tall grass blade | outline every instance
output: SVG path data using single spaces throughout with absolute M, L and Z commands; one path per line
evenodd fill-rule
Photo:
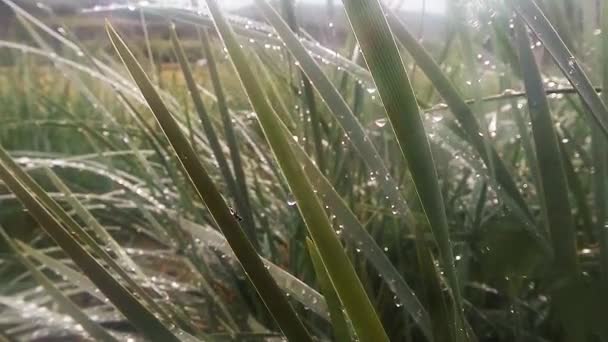
M 541 177 L 543 197 L 545 201 L 548 226 L 550 230 L 556 267 L 563 273 L 573 275 L 578 272 L 578 262 L 576 252 L 576 242 L 574 221 L 569 202 L 567 181 L 557 139 L 552 120 L 548 102 L 543 89 L 543 85 L 540 72 L 534 59 L 525 25 L 519 20 L 516 30 L 516 36 L 522 73 L 527 94 L 534 141 L 537 154 L 538 167 Z
M 418 105 L 395 41 L 390 30 L 380 3 L 376 0 L 367 1 L 359 0 L 343 0 L 353 30 L 361 47 L 365 60 L 372 75 L 402 153 L 408 163 L 417 194 L 437 242 L 441 261 L 455 301 L 456 313 L 463 327 L 465 322 L 461 293 L 456 271 L 443 199 L 437 179 L 437 174 Z
M 216 97 L 218 109 L 222 120 L 225 135 L 229 149 L 237 188 L 241 198 L 243 208 L 239 209 L 244 213 L 243 216 L 249 218 L 253 221 L 253 216 L 244 169 L 236 134 L 229 111 L 217 66 L 213 52 L 211 48 L 206 29 L 201 31 L 200 36 L 202 42 L 203 52 L 206 59 L 210 77 Z
M 171 40 L 179 62 L 185 81 L 199 117 L 201 121 L 213 153 L 229 190 L 237 204 L 237 209 L 244 219 L 242 224 L 250 242 L 253 244 L 254 248 L 259 249 L 253 218 L 249 207 L 238 188 L 232 172 L 224 155 L 218 138 L 202 99 L 193 76 L 192 70 L 188 61 L 184 50 L 180 42 L 174 25 L 172 25 L 170 30 Z
M 126 45 L 108 22 L 107 32 L 117 52 L 144 96 L 157 121 L 163 130 L 175 152 L 183 172 L 187 176 L 196 190 L 197 194 L 206 205 L 217 224 L 221 229 L 243 268 L 272 315 L 288 339 L 295 341 L 310 341 L 310 336 L 283 293 L 271 277 L 253 246 L 246 236 L 205 169 L 198 159 L 196 153 L 183 134 L 180 128 L 149 80 L 141 67 Z
M 328 274 L 317 248 L 311 240 L 307 237 L 306 242 L 307 246 L 316 275 L 318 284 L 327 302 L 332 324 L 332 328 L 335 340 L 339 342 L 344 342 L 351 341 L 350 331 L 346 316 L 338 297 L 335 292 Z
M 247 63 L 245 55 L 235 37 L 223 14 L 214 0 L 208 0 L 207 3 L 213 18 L 216 28 L 222 39 L 234 66 L 238 73 L 242 85 L 248 95 L 249 100 L 263 129 L 264 134 L 295 197 L 300 212 L 305 222 L 313 241 L 319 250 L 322 260 L 326 267 L 335 289 L 346 311 L 352 322 L 357 335 L 361 341 L 387 341 L 388 338 L 373 307 L 342 246 L 314 192 L 313 188 L 294 155 L 281 128 L 280 120 L 268 102 L 265 94 L 260 87 L 256 77 Z

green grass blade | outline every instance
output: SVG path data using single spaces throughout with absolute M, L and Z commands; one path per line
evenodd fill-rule
M 60 223 L 31 192 L 6 165 L 4 159 L 0 163 L 0 177 L 32 215 L 41 226 L 76 264 L 130 321 L 136 327 L 145 335 L 152 339 L 158 338 L 168 341 L 180 341 L 149 309 L 144 306 L 103 267 L 98 262 Z
M 317 164 L 321 170 L 325 169 L 324 153 L 323 149 L 321 133 L 321 123 L 319 119 L 319 113 L 317 108 L 314 88 L 304 72 L 299 69 L 301 78 L 301 88 L 303 88 L 304 101 L 303 101 L 306 108 L 305 112 L 308 116 L 304 116 L 304 123 L 309 122 L 312 129 L 312 137 L 316 154 L 316 160 Z M 286 20 L 292 32 L 299 33 L 299 26 L 296 17 L 294 3 L 292 0 L 282 0 L 284 16 L 286 17 Z
M 341 342 L 351 341 L 350 330 L 347 322 L 347 318 L 337 295 L 333 287 L 328 274 L 317 248 L 311 240 L 307 237 L 306 242 L 309 253 L 317 278 L 318 284 L 327 302 L 332 324 L 332 328 L 335 340 Z
M 213 18 L 216 28 L 222 39 L 252 106 L 256 112 L 266 138 L 295 197 L 300 212 L 305 222 L 311 236 L 317 247 L 338 295 L 361 341 L 387 341 L 388 339 L 379 319 L 336 234 L 331 227 L 329 220 L 315 194 L 313 188 L 294 155 L 281 128 L 280 120 L 268 102 L 266 97 L 255 76 L 247 63 L 245 55 L 235 37 L 223 14 L 214 0 L 208 0 L 207 3 Z
M 242 196 L 242 192 L 238 189 L 234 178 L 232 172 L 224 155 L 218 138 L 202 99 L 193 76 L 192 70 L 188 61 L 184 50 L 180 42 L 174 25 L 172 25 L 170 30 L 171 40 L 179 62 L 188 89 L 206 134 L 213 153 L 218 164 L 231 195 L 235 198 L 237 205 L 237 209 L 244 219 L 242 225 L 250 241 L 256 249 L 259 249 L 253 218 L 249 209 L 249 205 L 245 203 L 245 199 Z
M 295 341 L 310 341 L 310 336 L 283 293 L 271 277 L 253 246 L 243 231 L 203 166 L 198 159 L 195 151 L 188 141 L 133 55 L 111 25 L 107 24 L 107 32 L 117 52 L 144 96 L 157 121 L 163 130 L 175 152 L 183 172 L 187 176 L 196 190 L 197 194 L 206 205 L 215 221 L 222 231 L 240 263 L 262 299 L 288 339 Z
M 57 303 L 61 309 L 72 317 L 74 321 L 78 322 L 89 335 L 96 340 L 101 341 L 117 342 L 118 340 L 111 335 L 102 327 L 97 323 L 92 320 L 68 297 L 62 293 L 48 277 L 44 273 L 37 269 L 35 265 L 26 257 L 4 230 L 0 226 L 0 234 L 8 244 L 18 261 L 26 267 L 32 276 L 50 295 Z
M 531 49 L 527 31 L 523 23 L 519 21 L 516 26 L 516 36 L 522 73 L 527 94 L 534 141 L 537 154 L 538 168 L 540 173 L 547 215 L 546 219 L 550 230 L 556 267 L 558 271 L 572 275 L 578 273 L 578 262 L 576 252 L 576 242 L 574 221 L 569 202 L 567 180 L 564 169 L 547 99 L 544 90 L 540 72 Z
M 242 206 L 241 210 L 243 217 L 249 218 L 253 221 L 253 216 L 243 164 L 237 139 L 220 79 L 220 75 L 218 71 L 214 55 L 209 42 L 207 31 L 203 30 L 200 35 L 204 55 L 206 59 L 210 77 L 216 97 L 217 106 L 222 120 L 225 135 L 230 152 L 231 160 L 238 191 L 242 200 Z
M 515 8 L 518 13 L 537 36 L 566 77 L 580 96 L 583 102 L 589 110 L 584 112 L 590 114 L 591 118 L 599 127 L 604 135 L 608 138 L 608 111 L 603 101 L 601 100 L 587 76 L 575 58 L 534 0 L 516 0 L 511 3 Z
M 443 199 L 437 179 L 437 174 L 418 105 L 395 41 L 392 35 L 380 4 L 377 0 L 366 1 L 360 0 L 343 0 L 347 14 L 375 83 L 392 127 L 404 157 L 407 160 L 418 196 L 439 247 L 440 258 L 455 300 L 457 317 L 464 323 L 464 315 L 460 290 L 458 282 Z

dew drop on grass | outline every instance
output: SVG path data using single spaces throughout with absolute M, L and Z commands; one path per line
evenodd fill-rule
M 290 195 L 287 200 L 287 204 L 290 206 L 294 206 L 296 203 L 296 201 L 294 197 Z
M 387 125 L 387 119 L 385 118 L 381 118 L 376 120 L 375 119 L 374 123 L 377 127 L 381 128 Z

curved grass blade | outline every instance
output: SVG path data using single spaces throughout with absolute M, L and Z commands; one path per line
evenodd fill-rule
M 145 335 L 152 339 L 158 338 L 168 341 L 181 341 L 178 337 L 163 324 L 149 309 L 144 306 L 103 267 L 98 262 L 61 224 L 33 194 L 31 189 L 27 188 L 13 171 L 5 163 L 3 159 L 0 163 L 0 177 L 41 226 L 76 264 L 126 317 L 136 327 Z
M 566 274 L 573 275 L 578 272 L 578 263 L 576 251 L 576 241 L 574 221 L 569 202 L 567 181 L 553 124 L 547 99 L 543 87 L 541 75 L 530 47 L 530 41 L 524 24 L 518 19 L 516 30 L 516 38 L 523 78 L 527 94 L 534 141 L 537 154 L 538 168 L 540 173 L 542 196 L 545 201 L 547 220 L 549 226 L 555 261 L 556 271 Z
M 242 230 L 239 224 L 205 169 L 198 159 L 193 148 L 188 141 L 133 55 L 115 30 L 107 23 L 106 28 L 111 41 L 123 62 L 140 89 L 155 117 L 163 130 L 175 152 L 183 172 L 189 179 L 201 199 L 206 205 L 215 221 L 222 231 L 256 290 L 288 339 L 295 341 L 311 341 L 310 336 L 283 293 L 271 277 L 253 246 Z
M 332 285 L 328 274 L 319 254 L 318 250 L 310 238 L 306 238 L 306 242 L 309 253 L 317 278 L 318 284 L 327 302 L 332 324 L 335 340 L 339 342 L 344 342 L 351 341 L 350 331 L 345 313 Z
M 388 341 L 388 338 L 377 315 L 336 234 L 331 227 L 331 224 L 315 194 L 313 188 L 294 155 L 281 128 L 281 121 L 268 102 L 266 96 L 254 74 L 247 63 L 245 55 L 236 39 L 234 33 L 214 0 L 206 0 L 216 28 L 222 39 L 234 66 L 238 73 L 242 85 L 248 95 L 249 100 L 256 113 L 264 133 L 297 202 L 299 211 L 305 222 L 311 236 L 317 247 L 338 295 L 361 341 Z
M 4 239 L 16 257 L 18 261 L 26 267 L 32 276 L 49 294 L 57 303 L 61 309 L 72 317 L 74 321 L 78 322 L 91 337 L 99 341 L 117 342 L 119 341 L 97 323 L 92 320 L 69 298 L 57 288 L 54 283 L 29 260 L 17 246 L 10 236 L 0 227 L 0 234 Z
M 456 314 L 463 327 L 465 321 L 461 293 L 455 266 L 445 209 L 432 154 L 415 96 L 396 44 L 387 22 L 380 3 L 376 0 L 343 0 L 347 14 L 377 88 L 400 148 L 408 164 L 418 197 L 428 220 L 438 245 L 441 262 L 454 298 Z
M 583 102 L 588 109 L 586 113 L 590 114 L 591 118 L 600 129 L 607 139 L 608 137 L 608 110 L 596 92 L 587 76 L 575 58 L 534 0 L 516 0 L 510 2 L 517 12 L 525 21 L 528 26 L 532 29 L 566 77 L 580 96 Z

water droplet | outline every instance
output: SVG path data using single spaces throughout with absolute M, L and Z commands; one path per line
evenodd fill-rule
M 376 120 L 375 119 L 374 123 L 377 127 L 381 128 L 385 126 L 387 123 L 388 122 L 386 118 L 381 118 Z
M 287 204 L 290 206 L 294 206 L 296 203 L 296 199 L 292 196 L 290 195 L 288 199 L 287 200 Z

